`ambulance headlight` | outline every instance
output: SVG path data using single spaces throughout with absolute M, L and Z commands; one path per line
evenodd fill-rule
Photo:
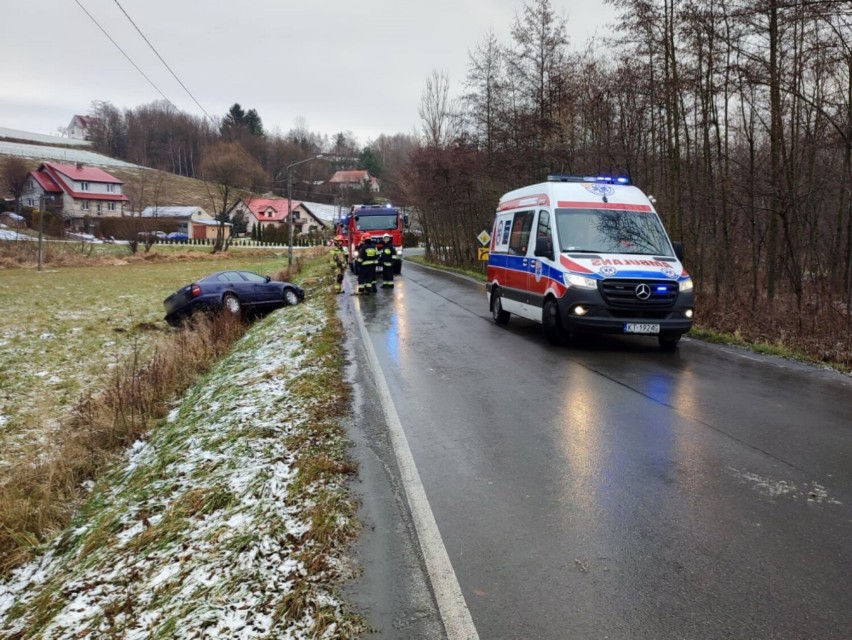
M 567 279 L 569 286 L 574 286 L 579 288 L 592 289 L 597 289 L 597 281 L 594 279 L 578 275 L 571 274 Z
M 679 282 L 679 292 L 688 292 L 693 290 L 693 281 L 689 278 Z

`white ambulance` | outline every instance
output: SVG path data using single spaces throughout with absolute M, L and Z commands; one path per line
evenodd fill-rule
M 683 253 L 681 244 L 671 242 L 649 198 L 625 178 L 560 176 L 549 176 L 546 182 L 511 191 L 500 199 L 492 233 L 487 272 L 487 296 L 495 323 L 508 324 L 511 314 L 541 323 L 547 340 L 558 345 L 572 334 L 616 334 L 656 336 L 662 349 L 674 349 L 681 336 L 692 327 L 694 311 L 693 282 L 681 263 Z

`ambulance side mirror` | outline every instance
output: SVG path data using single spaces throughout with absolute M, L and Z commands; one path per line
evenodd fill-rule
M 536 239 L 536 244 L 534 254 L 537 257 L 544 257 L 554 261 L 553 245 L 550 237 L 540 237 Z
M 682 242 L 671 242 L 676 256 L 680 262 L 684 262 L 684 250 Z

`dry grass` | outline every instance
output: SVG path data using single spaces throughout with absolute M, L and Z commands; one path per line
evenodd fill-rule
M 698 297 L 698 315 L 700 328 L 695 331 L 698 337 L 712 341 L 737 344 L 748 347 L 756 351 L 806 361 L 821 363 L 841 371 L 852 371 L 852 324 L 844 308 L 838 303 L 834 305 L 812 303 L 800 310 L 793 299 L 780 295 L 773 301 L 758 299 L 752 303 L 747 301 L 717 300 L 708 294 L 702 293 Z
M 0 492 L 0 572 L 4 573 L 29 558 L 33 546 L 51 537 L 67 524 L 83 493 L 83 483 L 95 477 L 116 452 L 123 450 L 166 413 L 169 401 L 178 395 L 225 353 L 246 330 L 241 323 L 225 314 L 213 319 L 200 318 L 194 326 L 162 338 L 155 348 L 153 357 L 143 362 L 136 350 L 128 361 L 113 371 L 107 387 L 83 398 L 69 419 L 62 424 L 46 449 L 41 444 L 7 470 Z
M 167 413 L 168 404 L 223 355 L 244 332 L 246 327 L 225 316 L 211 320 L 201 317 L 193 325 L 178 332 L 159 328 L 160 303 L 157 299 L 153 318 L 134 318 L 127 306 L 111 321 L 121 325 L 136 322 L 133 329 L 116 326 L 112 329 L 126 335 L 130 346 L 119 353 L 117 365 L 99 378 L 89 377 L 89 384 L 83 388 L 66 379 L 60 384 L 70 391 L 64 395 L 70 402 L 65 410 L 55 404 L 57 398 L 34 407 L 25 403 L 21 414 L 12 414 L 13 431 L 5 435 L 14 439 L 15 455 L 5 460 L 0 485 L 0 574 L 28 560 L 33 548 L 59 532 L 68 522 L 84 493 L 83 486 L 100 472 L 116 453 L 122 451 Z M 70 360 L 77 364 L 93 356 L 86 368 L 98 366 L 97 348 L 85 336 L 102 341 L 111 324 L 110 317 L 97 319 L 107 308 L 101 308 L 83 329 L 78 324 L 86 321 L 60 300 L 72 283 L 89 282 L 99 293 L 95 300 L 84 305 L 90 308 L 123 298 L 122 286 L 137 293 L 162 280 L 162 273 L 138 272 L 136 265 L 175 263 L 181 274 L 186 270 L 180 263 L 212 259 L 209 253 L 177 251 L 134 256 L 117 271 L 114 256 L 87 257 L 85 264 L 97 264 L 101 267 L 64 270 L 53 274 L 59 289 L 51 287 L 52 304 L 45 305 L 52 314 L 57 306 L 76 320 L 67 333 L 56 320 L 39 319 L 39 309 L 32 309 L 30 324 L 44 323 L 61 338 L 47 342 L 60 350 L 35 367 L 55 367 L 61 358 L 78 351 Z M 31 270 L 9 270 L 0 289 L 10 304 L 19 299 L 34 275 Z M 30 350 L 25 335 L 9 326 L 3 335 L 15 335 L 16 347 L 25 356 L 33 349 L 44 348 L 36 342 Z M 301 256 L 282 274 L 293 278 L 304 266 Z M 17 389 L 9 371 L 0 378 L 0 388 Z M 45 433 L 31 433 L 45 419 L 53 423 Z M 76 388 L 87 389 L 75 403 L 73 393 Z M 82 337 L 84 344 L 74 346 L 72 338 Z M 82 300 L 82 292 L 72 293 L 75 302 Z M 50 369 L 64 377 L 63 368 Z M 189 279 L 185 275 L 172 275 L 176 279 Z M 250 254 L 241 252 L 239 258 L 248 258 Z M 7 357 L 14 359 L 14 352 L 8 351 Z M 146 306 L 144 295 L 139 305 Z M 19 403 L 24 398 L 16 392 Z

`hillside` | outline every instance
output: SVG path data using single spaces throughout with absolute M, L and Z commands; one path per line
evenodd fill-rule
M 47 161 L 63 163 L 80 163 L 100 167 L 125 182 L 124 191 L 131 199 L 131 207 L 144 206 L 153 203 L 153 194 L 158 191 L 157 204 L 174 205 L 199 206 L 212 213 L 214 209 L 204 181 L 185 177 L 129 163 L 87 150 L 41 144 L 12 142 L 0 140 L 0 163 L 4 158 L 12 156 L 22 158 L 32 170 L 42 162 Z M 152 201 L 139 203 L 132 201 L 140 191 L 144 192 L 144 198 Z

